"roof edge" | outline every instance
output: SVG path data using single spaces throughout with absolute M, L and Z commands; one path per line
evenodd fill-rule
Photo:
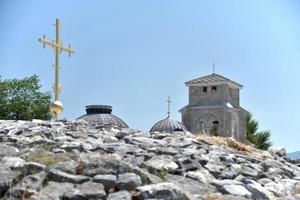
M 204 76 L 190 80 L 190 81 L 185 82 L 185 85 L 189 87 L 192 86 L 208 86 L 217 85 L 226 84 L 231 87 L 239 89 L 242 89 L 243 87 L 243 85 L 229 79 L 221 75 L 213 73 L 214 74 Z M 216 80 L 216 76 L 217 78 L 221 78 L 223 80 Z M 211 80 L 204 80 L 206 79 L 213 79 Z

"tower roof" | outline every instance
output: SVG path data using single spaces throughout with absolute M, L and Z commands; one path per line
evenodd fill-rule
M 158 121 L 150 130 L 150 132 L 164 132 L 171 133 L 175 131 L 182 131 L 186 132 L 187 130 L 183 124 L 177 121 L 173 120 L 168 118 Z
M 234 88 L 240 89 L 244 86 L 240 84 L 225 77 L 215 73 L 213 73 L 213 74 L 200 77 L 186 82 L 185 85 L 188 86 L 204 86 L 215 85 L 226 84 Z
M 123 128 L 128 128 L 127 124 L 121 119 L 118 117 L 112 114 L 112 106 L 106 105 L 88 105 L 87 107 L 86 105 L 86 110 L 87 114 L 81 116 L 77 119 L 82 119 L 88 122 L 101 125 L 112 125 Z

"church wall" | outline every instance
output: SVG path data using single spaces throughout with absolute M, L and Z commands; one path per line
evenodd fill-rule
M 192 129 L 191 117 L 189 109 L 185 109 L 182 113 L 182 124 L 189 130 L 187 131 L 193 132 L 191 131 Z
M 203 87 L 201 86 L 190 86 L 189 89 L 189 105 L 194 106 L 198 106 L 217 105 L 223 105 L 223 104 L 228 98 L 228 87 L 225 85 L 219 85 L 215 87 L 217 87 L 217 91 L 216 92 L 212 92 L 212 86 L 207 86 L 207 92 L 203 92 Z
M 233 119 L 231 112 L 227 109 L 226 112 L 226 120 L 227 118 L 226 122 L 226 126 L 225 130 L 226 130 L 224 134 L 225 137 L 231 137 L 232 135 L 231 128 L 232 130 L 232 123 L 231 123 Z
M 228 94 L 227 101 L 231 103 L 234 107 L 238 107 L 240 106 L 239 101 L 240 101 L 239 96 L 239 89 L 236 89 L 228 88 Z
M 247 143 L 248 142 L 246 132 L 246 118 L 248 113 L 245 110 L 241 109 L 240 110 L 239 114 L 240 120 L 240 141 L 245 142 L 243 143 Z
M 182 121 L 184 125 L 190 132 L 194 133 L 198 133 L 199 131 L 199 123 L 204 121 L 206 130 L 208 133 L 212 125 L 212 122 L 217 121 L 219 122 L 219 131 L 221 136 L 225 136 L 227 124 L 226 119 L 226 113 L 224 108 L 213 108 L 203 109 L 189 108 L 183 113 L 182 114 Z
M 197 133 L 201 132 L 199 129 L 200 122 L 205 122 L 206 126 L 206 133 L 209 133 L 213 121 L 219 121 L 219 132 L 220 136 L 229 137 L 233 136 L 237 140 L 242 142 L 247 143 L 246 134 L 246 113 L 242 109 L 230 111 L 229 109 L 223 108 L 211 108 L 203 109 L 187 107 L 185 111 L 182 114 L 182 122 L 189 131 L 193 133 Z M 237 132 L 233 133 L 233 122 L 234 118 L 232 112 L 238 118 L 237 125 L 238 127 Z
M 235 139 L 239 141 L 244 142 L 246 141 L 246 117 L 245 112 L 241 109 L 237 109 L 239 110 L 232 110 L 227 112 L 227 131 L 228 129 L 226 136 L 231 137 L 231 136 L 235 138 Z M 237 125 L 238 126 L 236 132 L 234 132 L 234 123 L 236 119 Z

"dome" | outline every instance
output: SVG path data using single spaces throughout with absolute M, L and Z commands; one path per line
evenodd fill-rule
M 168 118 L 158 121 L 150 130 L 150 132 L 164 132 L 171 133 L 175 131 L 182 131 L 186 132 L 187 130 L 183 124 L 177 121 L 173 120 Z
M 86 109 L 87 114 L 81 116 L 77 119 L 82 119 L 88 122 L 96 124 L 104 125 L 112 125 L 123 128 L 128 128 L 127 124 L 122 120 L 116 116 L 112 114 L 112 106 L 106 105 L 88 105 L 87 104 Z

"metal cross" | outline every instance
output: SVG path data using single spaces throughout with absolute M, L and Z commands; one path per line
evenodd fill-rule
M 213 62 L 213 74 L 215 74 L 215 62 Z
M 59 60 L 60 62 L 59 56 L 63 51 L 67 52 L 69 54 L 69 58 L 75 51 L 71 48 L 70 44 L 68 47 L 64 47 L 61 41 L 60 36 L 60 26 L 59 19 L 56 19 L 56 21 L 54 25 L 56 29 L 56 36 L 55 40 L 51 41 L 46 39 L 44 34 L 43 38 L 39 38 L 38 41 L 42 43 L 44 48 L 48 45 L 52 47 L 54 49 L 55 53 L 55 82 L 53 88 L 55 95 L 55 101 L 51 104 L 50 109 L 51 113 L 55 116 L 57 117 L 58 115 L 62 110 L 62 106 L 61 102 L 58 101 L 59 94 L 61 91 L 61 86 L 59 82 Z M 56 108 L 53 107 L 57 106 L 56 107 Z
M 167 100 L 168 104 L 168 110 L 167 115 L 168 113 L 168 118 L 169 118 L 171 113 L 170 110 L 170 106 L 171 102 L 170 97 L 169 95 Z

